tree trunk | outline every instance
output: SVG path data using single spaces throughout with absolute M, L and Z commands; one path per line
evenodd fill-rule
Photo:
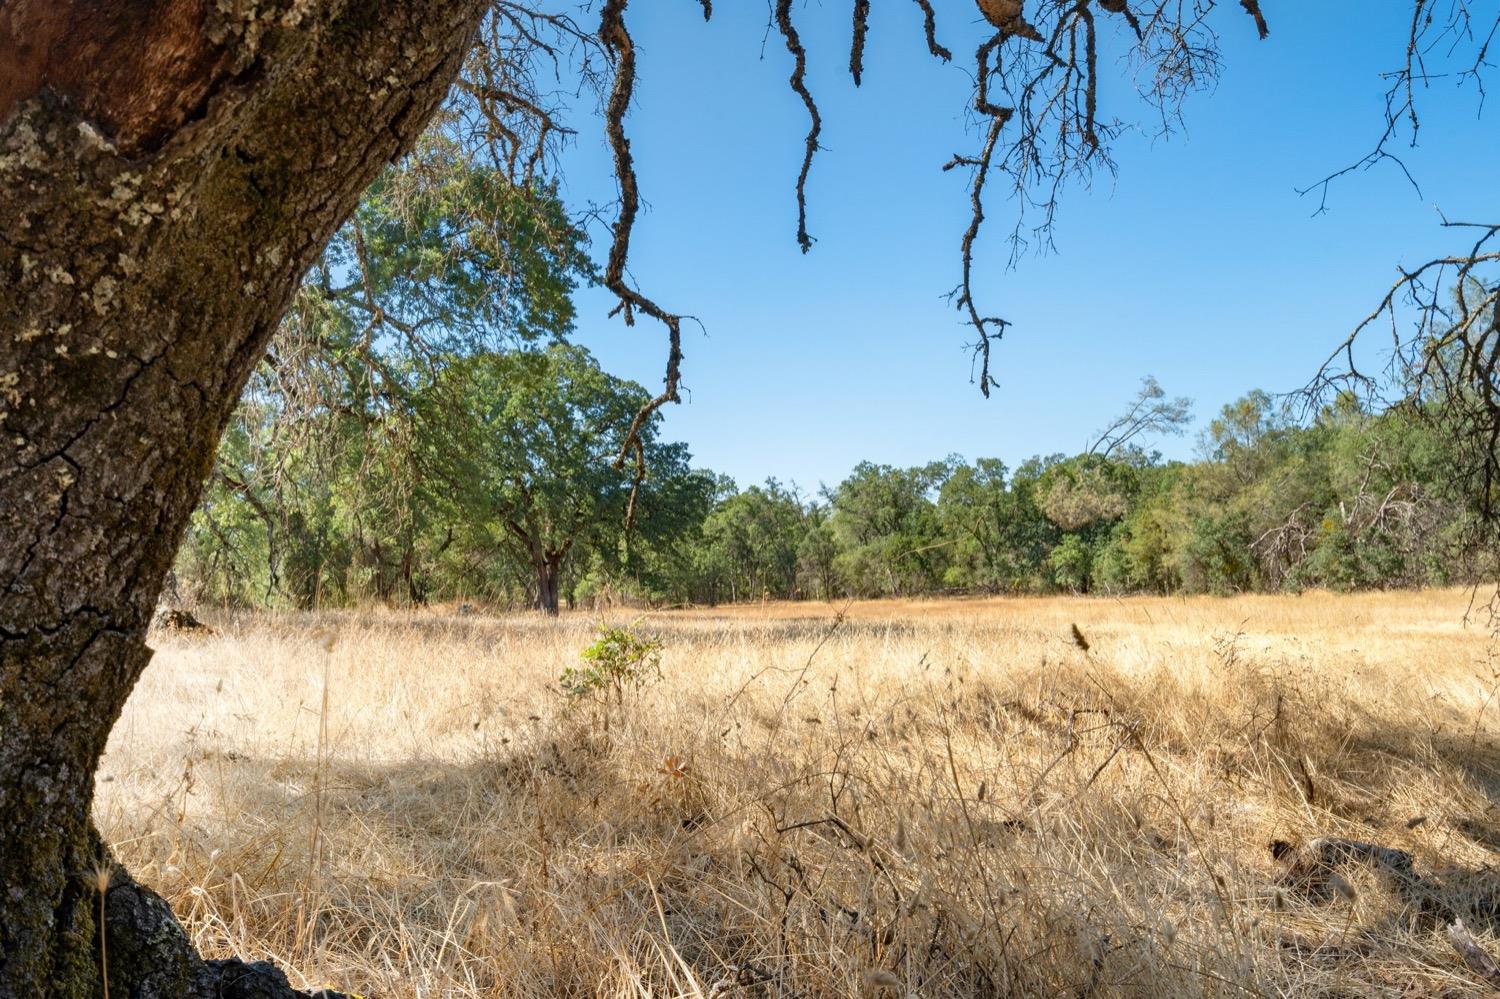
M 414 607 L 425 606 L 427 602 L 425 593 L 417 578 L 415 565 L 416 561 L 415 539 L 412 531 L 408 527 L 403 539 L 401 573 L 406 592 L 407 606 Z
M 559 610 L 561 556 L 543 555 L 540 561 L 534 565 L 537 573 L 538 589 L 537 608 L 549 616 L 558 616 Z
M 112 864 L 90 821 L 94 770 L 113 724 L 151 654 L 143 640 L 154 604 L 236 398 L 304 272 L 378 170 L 412 144 L 454 75 L 483 7 L 481 0 L 9 0 L 0 19 L 0 912 L 0 998 L 100 996 L 99 871 Z M 270 967 L 201 961 L 160 899 L 116 870 L 103 902 L 111 995 L 136 997 L 283 996 L 295 994 Z

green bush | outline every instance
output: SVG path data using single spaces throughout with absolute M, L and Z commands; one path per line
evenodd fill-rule
M 1077 534 L 1065 534 L 1059 544 L 1054 547 L 1049 557 L 1055 583 L 1058 587 L 1075 592 L 1086 592 L 1089 587 L 1091 566 L 1093 554 L 1087 544 Z
M 599 701 L 623 704 L 625 688 L 637 688 L 659 679 L 662 644 L 659 636 L 642 636 L 630 628 L 607 627 L 601 626 L 594 642 L 584 648 L 580 654 L 582 666 L 565 668 L 558 683 L 570 702 Z
M 1257 582 L 1255 566 L 1251 551 L 1251 539 L 1245 517 L 1242 513 L 1234 512 L 1219 516 L 1202 516 L 1194 519 L 1187 543 L 1182 553 L 1180 571 L 1184 587 L 1190 592 L 1225 595 L 1253 590 Z

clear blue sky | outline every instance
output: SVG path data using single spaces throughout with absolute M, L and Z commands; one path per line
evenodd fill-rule
M 957 282 L 957 244 L 968 217 L 963 177 L 938 169 L 954 152 L 974 147 L 964 114 L 970 81 L 961 64 L 981 34 L 969 0 L 939 0 L 939 35 L 960 57 L 948 67 L 926 55 L 916 3 L 874 2 L 863 89 L 847 76 L 850 2 L 817 0 L 796 8 L 826 129 L 809 187 L 810 230 L 819 241 L 805 258 L 796 247 L 793 187 L 807 121 L 786 84 L 791 62 L 777 35 L 765 39 L 766 6 L 749 0 L 721 2 L 708 25 L 688 0 L 649 0 L 631 9 L 640 65 L 636 107 L 627 122 L 647 203 L 635 230 L 631 272 L 663 306 L 699 316 L 708 332 L 686 331 L 685 404 L 666 409 L 667 435 L 688 442 L 698 462 L 751 485 L 771 474 L 809 490 L 839 481 L 862 458 L 905 466 L 956 453 L 1018 461 L 1035 453 L 1077 451 L 1152 373 L 1171 394 L 1193 397 L 1200 422 L 1249 388 L 1295 389 L 1389 285 L 1397 267 L 1452 248 L 1434 209 L 1456 218 L 1493 217 L 1500 130 L 1478 118 L 1477 95 L 1440 81 L 1427 96 L 1421 146 L 1407 160 L 1423 186 L 1419 196 L 1391 166 L 1344 178 L 1332 191 L 1329 214 L 1313 218 L 1317 200 L 1294 192 L 1363 154 L 1382 128 L 1380 72 L 1399 62 L 1410 5 L 1402 0 L 1265 1 L 1273 35 L 1259 43 L 1248 18 L 1226 0 L 1217 20 L 1226 55 L 1221 84 L 1189 101 L 1185 131 L 1164 142 L 1129 134 L 1115 147 L 1119 173 L 1068 193 L 1056 233 L 1058 252 L 1007 266 L 1011 204 L 997 196 L 976 263 L 979 297 L 1015 324 L 995 356 L 1000 388 L 986 401 L 969 381 L 968 334 L 942 295 Z M 592 291 L 582 297 L 578 336 L 610 370 L 658 389 L 666 344 L 659 328 L 606 319 L 608 296 Z M 564 159 L 565 194 L 576 206 L 615 197 L 601 124 L 580 114 L 581 134 Z M 1132 122 L 1144 113 L 1115 72 L 1101 108 Z M 1162 447 L 1171 456 L 1191 454 L 1190 439 Z

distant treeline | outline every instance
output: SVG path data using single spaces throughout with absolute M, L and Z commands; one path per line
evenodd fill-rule
M 1302 425 L 1285 419 L 1265 393 L 1255 392 L 1226 407 L 1202 435 L 1199 461 L 1165 461 L 1136 447 L 1028 459 L 1012 470 L 996 459 L 948 459 L 908 469 L 863 462 L 841 483 L 808 500 L 774 481 L 744 490 L 724 488 L 703 521 L 651 556 L 631 580 L 634 590 L 657 600 L 707 603 L 762 598 L 816 598 L 991 593 L 1228 593 L 1324 587 L 1341 590 L 1439 585 L 1474 581 L 1494 572 L 1493 554 L 1484 544 L 1474 503 L 1451 486 L 1453 460 L 1441 435 L 1410 411 L 1364 412 L 1347 397 Z M 584 593 L 608 582 L 607 574 L 580 574 Z
M 1013 469 L 994 459 L 949 458 L 909 469 L 862 462 L 845 481 L 808 495 L 773 480 L 747 488 L 694 466 L 685 446 L 659 440 L 661 413 L 645 409 L 652 393 L 603 371 L 586 350 L 571 344 L 575 288 L 598 280 L 581 232 L 550 187 L 517 187 L 431 136 L 402 166 L 388 170 L 310 272 L 232 419 L 176 567 L 179 596 L 213 604 L 304 607 L 446 600 L 543 607 L 615 599 L 663 604 L 955 593 L 1081 592 L 1219 593 L 1322 587 L 1341 589 L 1449 584 L 1493 576 L 1495 546 L 1481 540 L 1480 525 L 1495 518 L 1495 448 L 1483 394 L 1470 400 L 1463 377 L 1441 381 L 1450 394 L 1408 385 L 1401 407 L 1379 410 L 1343 394 L 1294 419 L 1267 394 L 1255 391 L 1227 407 L 1200 433 L 1197 461 L 1161 461 L 1150 442 L 1188 432 L 1189 400 L 1169 398 L 1152 379 L 1083 454 L 1031 458 Z M 1471 338 L 1434 328 L 1423 348 L 1425 371 L 1463 372 L 1479 352 Z
M 654 421 L 646 434 L 647 474 L 631 531 L 623 527 L 634 474 L 611 466 L 645 390 L 605 375 L 580 347 L 559 347 L 452 363 L 412 390 L 406 407 L 380 403 L 321 414 L 318 431 L 292 439 L 279 430 L 277 406 L 250 398 L 233 428 L 178 565 L 179 585 L 200 601 L 301 607 L 448 600 L 549 608 L 612 599 L 672 606 L 753 600 L 1003 593 L 1191 593 L 1408 587 L 1469 582 L 1496 572 L 1491 550 L 1478 539 L 1477 504 L 1451 484 L 1452 456 L 1442 434 L 1412 408 L 1369 413 L 1346 396 L 1305 421 L 1293 421 L 1263 392 L 1254 392 L 1226 407 L 1200 435 L 1197 461 L 1165 461 L 1134 443 L 1148 434 L 1182 430 L 1186 400 L 1167 402 L 1150 380 L 1128 415 L 1088 453 L 1030 458 L 1012 470 L 999 460 L 950 458 L 907 469 L 864 462 L 839 484 L 809 496 L 774 480 L 742 489 L 726 478 L 692 468 L 683 447 L 656 443 Z

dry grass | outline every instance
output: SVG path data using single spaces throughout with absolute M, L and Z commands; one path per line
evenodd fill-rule
M 664 680 L 634 696 L 608 726 L 587 710 L 566 711 L 555 678 L 590 638 L 595 619 L 376 613 L 220 620 L 217 638 L 161 637 L 161 650 L 118 726 L 102 771 L 100 822 L 124 861 L 169 897 L 207 951 L 276 959 L 303 985 L 333 984 L 381 997 L 557 996 L 1468 995 L 1482 991 L 1448 946 L 1440 924 L 1457 912 L 1493 951 L 1499 917 L 1500 665 L 1485 628 L 1464 628 L 1465 592 L 1346 597 L 888 602 L 852 605 L 841 624 L 824 604 L 653 614 L 642 625 L 665 638 Z M 1267 843 L 1332 833 L 1413 851 L 1427 902 L 1373 872 L 1352 868 L 1327 902 L 1280 883 Z M 1072 644 L 1075 621 L 1092 648 Z

